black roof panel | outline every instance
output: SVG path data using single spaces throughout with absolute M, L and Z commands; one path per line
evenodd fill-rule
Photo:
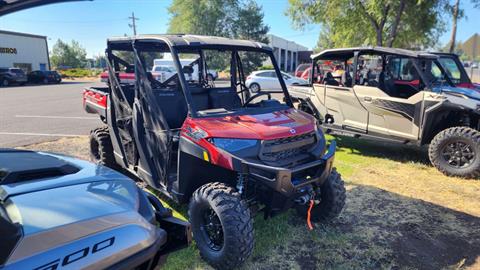
M 163 42 L 173 47 L 216 46 L 232 46 L 248 48 L 253 49 L 257 49 L 272 50 L 269 46 L 263 43 L 253 41 L 245 40 L 232 39 L 223 37 L 212 36 L 208 36 L 185 34 L 152 34 L 150 35 L 142 35 L 123 37 L 115 37 L 109 38 L 107 42 L 110 44 L 131 43 L 132 41 L 159 42 Z
M 321 52 L 317 54 L 312 55 L 311 58 L 315 60 L 331 60 L 340 59 L 347 60 L 353 57 L 355 52 L 357 51 L 361 53 L 373 53 L 390 54 L 410 57 L 419 58 L 437 58 L 437 56 L 430 53 L 425 52 L 421 51 L 415 51 L 404 49 L 384 47 L 372 46 L 367 47 L 342 48 L 332 49 L 328 49 Z

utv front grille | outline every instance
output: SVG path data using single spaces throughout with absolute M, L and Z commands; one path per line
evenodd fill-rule
M 259 156 L 260 160 L 270 165 L 283 166 L 294 163 L 298 161 L 302 160 L 308 157 L 308 150 L 315 145 L 316 141 L 316 137 L 314 132 L 279 139 L 262 141 L 262 144 Z

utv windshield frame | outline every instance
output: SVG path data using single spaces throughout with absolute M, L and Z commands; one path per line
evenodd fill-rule
M 227 51 L 238 56 L 238 52 L 253 52 L 262 53 L 269 57 L 271 61 L 282 89 L 281 91 L 267 91 L 270 93 L 282 93 L 287 106 L 293 108 L 293 103 L 289 94 L 280 69 L 275 59 L 272 49 L 264 44 L 256 42 L 214 37 L 202 37 L 191 35 L 150 35 L 148 36 L 126 37 L 109 39 L 106 53 L 109 60 L 118 57 L 112 54 L 112 51 L 132 51 L 135 59 L 135 76 L 137 88 L 142 92 L 145 91 L 139 82 L 144 78 L 146 70 L 142 62 L 136 59 L 140 59 L 139 52 L 162 52 L 171 54 L 176 73 L 188 107 L 189 115 L 193 118 L 199 118 L 221 116 L 221 113 L 217 113 L 204 115 L 197 113 L 200 111 L 193 109 L 193 98 L 189 86 L 185 77 L 180 59 L 179 54 L 184 53 L 199 53 L 201 56 L 204 50 L 212 50 Z M 241 78 L 236 79 L 245 85 L 246 77 L 242 70 L 240 70 Z M 198 41 L 192 41 L 187 39 L 195 39 L 202 38 Z M 248 91 L 248 89 L 243 89 L 240 91 Z M 233 113 L 223 113 L 230 115 Z M 234 73 L 231 70 L 230 75 Z

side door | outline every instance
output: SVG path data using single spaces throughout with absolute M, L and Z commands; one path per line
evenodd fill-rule
M 315 92 L 320 96 L 324 93 L 325 99 L 326 115 L 333 117 L 333 125 L 339 128 L 356 132 L 367 133 L 368 115 L 368 111 L 360 101 L 352 87 L 325 85 L 322 90 L 321 84 L 317 86 L 315 86 Z
M 413 59 L 405 58 L 390 58 L 386 57 L 387 63 L 382 64 L 381 75 L 376 77 L 381 81 L 374 82 L 368 81 L 363 85 L 355 85 L 354 90 L 362 104 L 369 111 L 369 119 L 368 130 L 369 134 L 374 135 L 387 136 L 393 139 L 404 140 L 417 140 L 419 136 L 422 109 L 424 96 L 424 92 L 419 90 L 419 78 L 412 64 Z M 364 65 L 364 68 L 372 68 L 371 65 Z

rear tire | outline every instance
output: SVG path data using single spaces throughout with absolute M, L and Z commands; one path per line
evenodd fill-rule
M 112 168 L 116 168 L 117 165 L 114 156 L 113 152 L 113 148 L 109 134 L 108 127 L 101 127 L 95 129 L 91 131 L 90 136 L 90 159 L 97 164 L 103 165 Z
M 321 192 L 320 197 L 320 203 L 312 208 L 311 215 L 311 220 L 315 222 L 325 221 L 329 221 L 335 218 L 340 214 L 344 207 L 346 198 L 346 191 L 340 174 L 334 169 L 333 169 L 330 175 L 325 182 L 320 188 Z M 306 217 L 309 206 L 307 203 L 307 205 L 297 206 L 297 213 L 302 217 Z
M 467 127 L 453 127 L 442 131 L 434 137 L 429 146 L 429 158 L 433 166 L 443 173 L 448 176 L 454 176 L 466 178 L 476 178 L 480 176 L 480 132 L 474 129 Z
M 193 237 L 195 240 L 201 256 L 204 260 L 215 268 L 220 269 L 231 269 L 240 265 L 250 256 L 254 246 L 253 225 L 252 217 L 249 209 L 246 203 L 240 198 L 240 194 L 231 187 L 221 183 L 216 182 L 203 185 L 194 192 L 190 201 L 188 213 L 190 222 L 192 226 Z

